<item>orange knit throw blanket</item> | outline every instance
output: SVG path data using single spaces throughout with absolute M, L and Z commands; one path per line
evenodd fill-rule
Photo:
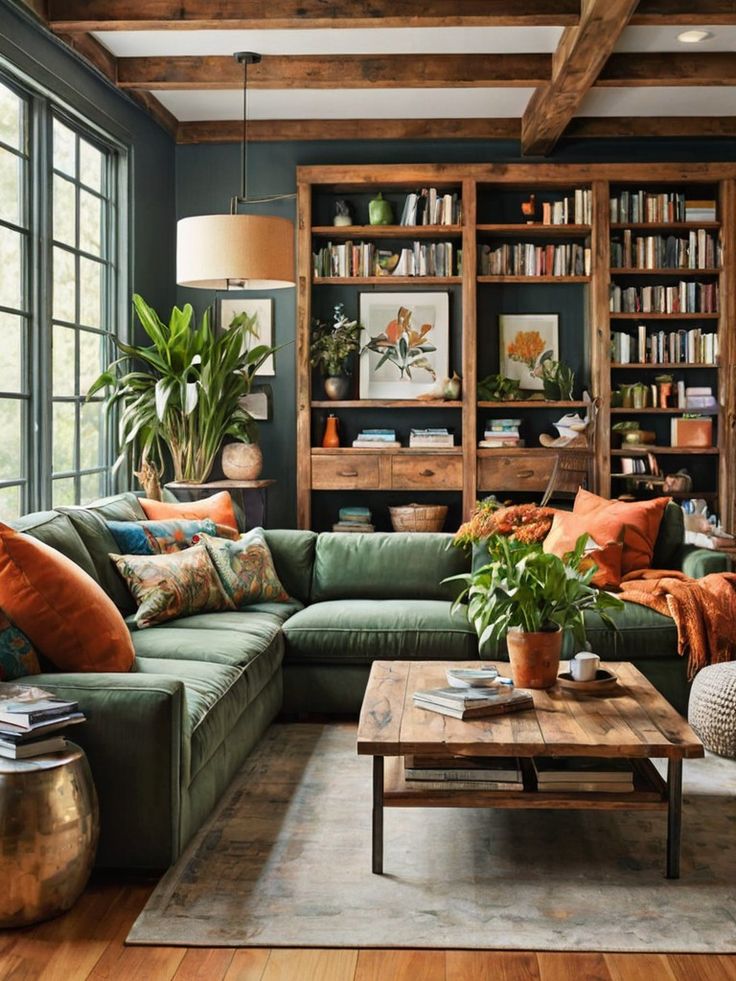
M 621 584 L 621 599 L 651 608 L 657 612 L 669 616 L 675 621 L 678 637 L 678 654 L 688 657 L 688 676 L 690 680 L 704 665 L 736 659 L 736 573 L 712 573 L 700 579 L 693 579 L 677 571 L 646 570 L 633 572 L 624 577 Z

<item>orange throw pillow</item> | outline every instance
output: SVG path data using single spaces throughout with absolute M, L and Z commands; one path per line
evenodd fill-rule
M 133 664 L 135 656 L 130 634 L 120 613 L 113 602 L 96 582 L 73 562 L 50 546 L 0 523 L 0 606 L 40 653 L 62 671 L 128 672 Z
M 577 494 L 573 509 L 574 514 L 588 516 L 588 531 L 596 541 L 617 540 L 619 527 L 624 526 L 622 576 L 634 571 L 650 568 L 655 544 L 665 509 L 671 498 L 664 497 L 638 502 L 611 501 L 581 488 Z
M 579 537 L 585 533 L 598 547 L 586 551 L 587 562 L 583 561 L 581 568 L 586 571 L 592 561 L 599 567 L 591 583 L 599 589 L 617 589 L 620 585 L 623 547 L 622 540 L 624 528 L 621 524 L 618 540 L 602 541 L 589 531 L 589 518 L 569 512 L 557 511 L 550 531 L 543 543 L 544 553 L 556 555 L 561 558 L 568 552 L 573 550 Z
M 198 501 L 174 503 L 141 498 L 140 503 L 148 519 L 155 520 L 163 520 L 176 518 L 195 520 L 209 518 L 217 524 L 224 525 L 238 531 L 238 526 L 231 496 L 228 491 L 223 491 L 210 497 Z

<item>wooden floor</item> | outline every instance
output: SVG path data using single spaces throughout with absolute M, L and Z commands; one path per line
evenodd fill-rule
M 130 927 L 153 889 L 154 881 L 96 877 L 72 911 L 56 920 L 21 930 L 0 932 L 0 978 L 16 981 L 39 978 L 78 981 L 85 979 L 124 979 L 132 981 L 348 981 L 661 981 L 736 981 L 736 956 L 714 955 L 601 954 L 452 951 L 188 948 L 176 947 L 125 947 L 124 941 Z

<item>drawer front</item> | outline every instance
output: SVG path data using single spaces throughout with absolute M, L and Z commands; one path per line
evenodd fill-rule
M 318 490 L 341 489 L 378 489 L 380 485 L 379 476 L 379 458 L 377 454 L 355 454 L 342 453 L 333 455 L 316 455 L 312 457 L 312 488 Z
M 392 458 L 391 481 L 392 489 L 421 490 L 462 490 L 463 480 L 463 464 L 461 455 L 397 455 Z
M 518 490 L 525 491 L 545 491 L 552 473 L 555 461 L 555 454 L 520 456 L 510 456 L 502 454 L 486 457 L 481 457 L 478 462 L 478 489 L 485 492 Z

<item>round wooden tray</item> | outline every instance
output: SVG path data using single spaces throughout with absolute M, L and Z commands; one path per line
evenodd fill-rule
M 577 681 L 573 679 L 569 671 L 563 672 L 559 675 L 557 681 L 561 687 L 585 693 L 593 694 L 600 693 L 602 694 L 607 693 L 615 689 L 617 685 L 617 678 L 616 674 L 606 669 L 599 669 L 596 674 L 596 678 L 590 681 Z

